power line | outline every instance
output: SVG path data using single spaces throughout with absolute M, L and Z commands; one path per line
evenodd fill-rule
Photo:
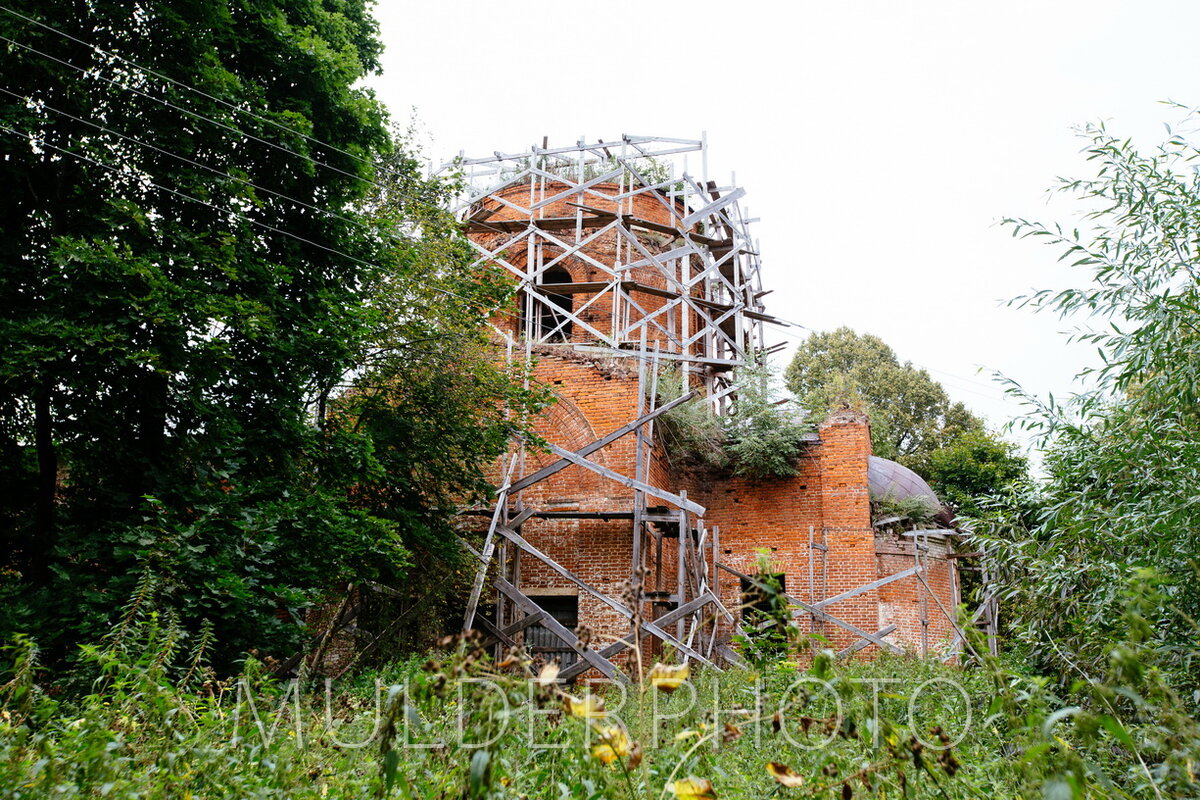
M 229 179 L 311 210 L 331 216 L 337 219 L 357 225 L 367 230 L 372 230 L 359 221 L 311 204 L 280 192 L 268 188 L 173 152 L 114 130 L 93 121 L 76 116 L 45 103 L 0 87 L 0 92 L 20 100 L 35 103 L 39 109 L 44 109 L 130 142 Z
M 339 168 L 244 131 L 236 127 L 183 107 L 79 66 L 19 41 L 0 35 L 0 40 L 28 51 L 113 86 L 119 90 L 127 91 L 238 135 L 385 191 L 392 190 L 375 181 Z M 193 92 L 231 109 L 371 166 L 379 166 L 331 144 L 232 104 L 195 87 L 140 65 L 119 55 L 1 5 L 0 10 L 132 67 L 137 70 Z M 357 221 L 275 191 L 98 124 L 57 109 L 42 102 L 40 107 L 133 143 L 275 196 L 303 207 L 358 225 L 371 232 L 376 232 Z M 224 208 L 155 182 L 144 174 L 140 177 L 147 185 L 246 221 L 251 224 L 367 266 L 380 269 L 378 265 L 229 209 Z M 120 168 L 41 141 L 40 145 L 93 164 L 114 173 L 121 173 Z M 439 287 L 429 286 L 432 290 L 473 304 L 478 302 Z M 619 356 L 651 360 L 650 356 L 613 348 Z M 520 321 L 521 316 L 494 308 L 492 313 Z M 0 92 L 28 102 L 32 99 L 0 87 Z M 0 129 L 23 138 L 32 136 L 1 125 Z M 401 196 L 412 199 L 413 195 L 401 192 Z
M 187 90 L 232 110 L 372 167 L 381 168 L 376 163 L 291 127 L 237 106 L 189 84 L 139 64 L 129 59 L 5 6 L 0 6 L 0 10 L 31 24 L 127 65 L 142 73 Z M 344 170 L 246 132 L 240 129 L 100 75 L 93 76 L 122 90 L 126 90 L 241 136 L 385 191 L 390 190 L 378 182 Z M 304 202 L 288 195 L 274 191 L 171 152 L 61 111 L 43 103 L 42 107 L 111 134 L 267 193 L 296 204 L 370 230 L 360 222 Z M 283 230 L 216 206 L 160 185 L 149 182 L 158 188 L 235 215 L 253 224 L 374 267 L 378 266 Z M 0 36 L 0 40 L 17 46 L 88 75 L 88 70 L 5 36 Z M 988 385 L 956 374 L 915 364 L 920 368 L 982 386 Z M 812 328 L 793 321 L 776 318 L 784 325 L 815 332 Z M 21 99 L 29 99 L 1 87 L 0 92 Z M 92 162 L 109 169 L 115 169 L 99 162 Z M 973 391 L 964 387 L 956 387 L 963 391 Z M 463 300 L 468 298 L 448 293 Z M 985 397 L 981 392 L 971 392 Z
M 188 84 L 138 64 L 113 52 L 107 51 L 94 44 L 81 39 L 5 6 L 0 6 L 0 10 L 76 43 L 86 46 L 101 54 L 118 60 L 140 71 L 195 93 L 229 108 L 237 112 L 245 114 L 255 119 L 357 160 L 365 164 L 374 164 L 361 157 L 278 122 L 254 113 Z
M 379 266 L 339 250 L 321 244 L 288 231 L 254 219 L 238 212 L 214 204 L 155 182 L 143 174 L 138 178 L 147 185 L 205 206 L 217 211 L 238 217 L 250 223 L 276 233 L 285 235 L 307 244 L 352 260 L 363 265 L 378 268 Z M 61 153 L 93 164 L 116 174 L 122 174 L 121 168 L 100 160 L 94 159 L 66 149 L 45 141 L 38 141 L 37 146 L 50 148 Z M 10 133 L 22 138 L 33 140 L 32 134 L 0 125 L 0 130 Z
M 383 269 L 380 265 L 362 259 L 340 250 L 319 243 L 284 229 L 260 221 L 239 212 L 210 203 L 183 192 L 162 185 L 143 175 L 139 178 L 147 185 L 240 219 L 272 232 L 287 236 L 303 243 L 375 269 Z M 99 160 L 91 158 L 44 141 L 39 141 L 37 146 L 50 148 L 60 153 L 98 166 L 115 174 L 122 174 L 121 168 Z M 429 286 L 428 288 L 471 304 L 477 304 L 477 301 L 436 286 Z M 20 138 L 33 139 L 31 135 L 0 124 L 0 130 L 14 135 Z
M 0 40 L 24 49 L 79 72 L 88 77 L 104 81 L 120 90 L 132 92 L 146 99 L 166 106 L 195 118 L 212 124 L 222 129 L 247 139 L 261 143 L 271 148 L 304 160 L 318 166 L 362 182 L 384 191 L 390 191 L 388 187 L 368 178 L 347 171 L 297 152 L 286 147 L 261 138 L 228 124 L 179 106 L 164 99 L 155 97 L 138 89 L 98 74 L 92 75 L 91 71 L 6 36 L 0 35 Z

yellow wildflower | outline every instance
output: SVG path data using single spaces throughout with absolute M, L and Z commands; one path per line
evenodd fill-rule
M 592 747 L 592 755 L 607 765 L 611 764 L 620 758 L 630 754 L 632 748 L 632 744 L 628 736 L 619 725 L 609 725 L 605 726 L 598 726 L 594 729 L 602 741 Z
M 691 776 L 684 779 L 675 781 L 671 786 L 671 790 L 679 800 L 715 800 L 716 796 L 712 783 L 708 780 Z
M 602 718 L 606 716 L 603 699 L 597 696 L 589 694 L 580 699 L 569 695 L 563 695 L 564 703 L 567 711 L 573 716 L 588 719 Z
M 544 665 L 540 671 L 536 679 L 536 683 L 540 685 L 548 685 L 555 682 L 560 671 L 559 664 L 553 661 Z
M 766 764 L 766 768 L 768 772 L 777 782 L 786 787 L 792 788 L 796 788 L 804 785 L 805 779 L 800 775 L 796 773 L 789 767 L 781 763 L 772 761 Z
M 656 688 L 667 693 L 671 693 L 682 685 L 689 675 L 689 668 L 687 664 L 675 665 L 668 665 L 660 663 L 656 663 L 647 675 L 651 684 Z

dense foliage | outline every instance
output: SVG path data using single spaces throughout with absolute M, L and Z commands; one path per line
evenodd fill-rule
M 255 658 L 234 678 L 219 681 L 208 671 L 205 645 L 181 647 L 182 631 L 148 607 L 133 611 L 102 641 L 84 647 L 84 660 L 99 678 L 79 696 L 55 697 L 42 690 L 36 645 L 21 639 L 2 655 L 0 693 L 0 797 L 19 799 L 53 796 L 178 797 L 624 798 L 834 797 L 995 798 L 1191 797 L 1197 793 L 1193 765 L 1200 756 L 1200 728 L 1156 669 L 1145 635 L 1159 596 L 1140 589 L 1125 596 L 1123 614 L 1127 635 L 1115 642 L 1111 667 L 1064 702 L 1047 681 L 1014 672 L 984 653 L 969 672 L 934 661 L 892 657 L 838 663 L 819 641 L 789 634 L 778 641 L 781 648 L 816 646 L 808 667 L 767 659 L 756 669 L 716 673 L 663 663 L 641 673 L 631 686 L 563 686 L 552 681 L 556 670 L 535 665 L 516 652 L 497 664 L 467 635 L 428 658 L 411 658 L 337 685 L 271 681 Z
M 813 418 L 822 419 L 832 408 L 857 407 L 865 411 L 870 419 L 873 454 L 898 461 L 924 476 L 944 504 L 965 518 L 980 514 L 980 499 L 1003 491 L 1027 477 L 1028 463 L 1015 446 L 985 428 L 983 422 L 959 402 L 951 402 L 944 388 L 924 370 L 899 360 L 892 348 L 879 338 L 843 327 L 831 332 L 814 333 L 800 345 L 784 374 L 788 386 Z
M 929 453 L 911 466 L 924 477 L 937 494 L 940 500 L 954 510 L 961 518 L 976 518 L 987 513 L 989 498 L 1017 486 L 1028 486 L 1028 460 L 1018 452 L 1017 446 L 998 437 L 983 429 L 974 429 L 961 433 L 947 444 Z
M 1132 580 L 1156 585 L 1165 601 L 1151 616 L 1149 638 L 1163 653 L 1162 668 L 1169 670 L 1180 689 L 1200 689 L 1200 653 L 1194 621 L 1200 617 L 1200 598 L 1195 531 L 1200 527 L 1196 488 L 1200 485 L 1200 381 L 1200 340 L 1195 323 L 1200 309 L 1200 283 L 1196 271 L 1200 217 L 1200 179 L 1193 168 L 1200 151 L 1185 133 L 1173 133 L 1168 141 L 1148 153 L 1111 134 L 1100 124 L 1082 130 L 1096 174 L 1088 179 L 1064 180 L 1058 190 L 1077 196 L 1087 207 L 1084 232 L 1022 220 L 1008 221 L 1015 235 L 1040 239 L 1058 250 L 1090 279 L 1080 288 L 1040 292 L 1022 300 L 1032 307 L 1075 318 L 1082 327 L 1076 338 L 1094 345 L 1104 363 L 1083 373 L 1093 390 L 1067 403 L 1033 398 L 1011 387 L 1033 406 L 1027 424 L 1045 437 L 1047 480 L 1039 498 L 1025 498 L 996 515 L 993 526 L 994 547 L 1011 571 L 1000 588 L 1009 602 L 1024 609 L 1015 629 L 1044 666 L 1068 675 L 1090 675 L 1103 668 L 1123 624 L 1116 611 L 1122 587 Z
M 797 460 L 813 427 L 789 400 L 778 398 L 777 378 L 766 365 L 760 363 L 739 368 L 737 389 L 723 413 L 718 414 L 711 405 L 695 400 L 667 412 L 658 428 L 672 463 L 683 468 L 695 468 L 757 480 L 772 477 L 785 477 L 797 474 Z M 665 403 L 679 397 L 679 374 L 669 370 L 659 385 L 659 401 Z
M 890 657 L 838 665 L 819 636 L 803 635 L 776 580 L 765 579 L 747 616 L 758 633 L 736 641 L 753 670 L 690 674 L 686 665 L 656 664 L 629 688 L 573 697 L 519 652 L 496 664 L 468 634 L 428 660 L 402 660 L 323 697 L 298 655 L 300 681 L 282 685 L 268 675 L 271 657 L 303 651 L 303 612 L 356 584 L 387 596 L 410 633 L 456 593 L 453 510 L 490 494 L 485 469 L 545 399 L 497 366 L 484 323 L 512 290 L 501 276 L 478 264 L 442 207 L 455 185 L 426 178 L 360 79 L 377 68 L 379 44 L 366 0 L 280 0 L 161 3 L 98 0 L 0 7 L 5 83 L 0 110 L 0 538 L 0 797 L 646 797 L 709 800 L 718 797 L 1196 797 L 1200 753 L 1200 567 L 1197 556 L 1200 415 L 1199 148 L 1182 132 L 1148 155 L 1096 125 L 1084 130 L 1096 176 L 1062 184 L 1090 207 L 1085 233 L 1012 219 L 1013 234 L 1043 238 L 1089 274 L 1085 287 L 1033 295 L 1026 304 L 1100 323 L 1078 335 L 1103 356 L 1090 393 L 1065 405 L 1026 396 L 1047 451 L 1043 484 L 1025 481 L 1026 462 L 882 341 L 844 329 L 811 337 L 788 370 L 789 386 L 813 413 L 860 402 L 871 414 L 877 452 L 915 466 L 976 528 L 1020 663 L 1004 665 L 968 636 L 961 668 Z M 695 402 L 664 418 L 659 430 L 670 451 L 700 466 L 752 478 L 792 473 L 807 430 L 762 370 L 745 370 L 725 416 Z M 389 686 L 372 712 L 374 680 Z
M 298 644 L 297 612 L 350 581 L 393 581 L 420 555 L 449 538 L 448 500 L 484 491 L 480 464 L 495 456 L 520 419 L 525 398 L 489 360 L 481 332 L 489 311 L 509 290 L 495 275 L 465 271 L 470 259 L 438 207 L 450 186 L 426 180 L 386 128 L 384 110 L 358 82 L 379 66 L 376 27 L 363 0 L 159 3 L 103 0 L 90 3 L 18 3 L 0 12 L 6 94 L 0 98 L 0 226 L 0 531 L 4 544 L 0 630 L 29 630 L 56 619 L 41 644 L 57 656 L 70 641 L 104 631 L 146 571 L 158 576 L 158 593 L 193 629 L 210 620 L 226 658 L 252 646 L 279 653 Z

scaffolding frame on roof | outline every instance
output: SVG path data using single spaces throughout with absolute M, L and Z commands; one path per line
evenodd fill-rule
M 435 173 L 461 175 L 462 188 L 452 208 L 468 234 L 479 265 L 498 264 L 520 283 L 526 355 L 536 346 L 561 347 L 659 358 L 679 364 L 683 391 L 699 379 L 707 397 L 727 398 L 738 368 L 753 363 L 767 347 L 763 322 L 781 323 L 766 313 L 762 303 L 761 260 L 749 226 L 752 221 L 740 204 L 745 190 L 712 182 L 707 175 L 707 141 L 698 139 L 625 135 L 616 140 L 551 147 L 545 142 L 526 151 L 471 158 L 463 156 L 441 165 Z M 581 307 L 560 311 L 560 324 L 547 332 L 536 329 L 537 312 L 563 293 L 592 295 Z M 548 284 L 541 278 L 558 264 L 581 262 L 600 274 L 600 279 L 586 284 Z M 616 260 L 608 264 L 589 255 L 589 246 L 606 234 L 617 237 Z M 671 220 L 667 225 L 635 216 L 635 203 L 646 196 Z M 613 303 L 608 325 L 591 324 L 583 313 L 603 298 Z M 569 323 L 593 337 L 588 345 L 557 341 L 557 332 Z M 632 269 L 647 268 L 664 281 L 665 289 L 631 280 Z M 642 241 L 647 234 L 670 238 L 670 249 L 656 254 Z M 570 197 L 572 216 L 547 217 L 547 208 Z M 668 301 L 651 312 L 641 300 L 653 295 Z M 528 186 L 527 200 L 513 201 L 513 188 Z M 701 161 L 699 177 L 687 171 L 689 158 Z M 595 208 L 588 199 L 617 204 L 616 210 Z M 511 219 L 490 220 L 502 208 Z M 481 243 L 479 234 L 491 235 L 495 242 Z

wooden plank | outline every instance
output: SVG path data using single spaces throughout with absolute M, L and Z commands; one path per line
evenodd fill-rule
M 744 660 L 727 644 L 722 644 L 717 646 L 716 651 L 721 656 L 727 661 L 741 667 L 747 666 Z
M 836 596 L 812 604 L 813 608 L 823 609 L 842 601 L 919 573 L 923 567 L 915 566 L 855 588 Z
M 524 509 L 508 520 L 507 525 L 510 529 L 517 529 L 537 513 L 532 509 Z M 512 494 L 511 488 L 509 494 Z
M 717 213 L 722 209 L 735 202 L 745 195 L 745 190 L 740 187 L 712 203 L 686 216 L 682 221 L 684 226 L 690 228 L 698 222 Z
M 660 254 L 652 254 L 652 257 L 644 258 L 638 261 L 622 265 L 621 270 L 628 270 L 643 267 L 651 267 L 655 266 L 662 267 L 662 262 L 669 261 L 696 253 L 695 249 L 689 246 L 683 246 L 674 248 Z
M 860 639 L 840 651 L 835 656 L 840 659 L 850 655 L 870 645 L 872 643 L 865 639 Z M 895 624 L 891 624 L 875 632 L 875 636 L 882 637 L 890 634 L 896 630 L 897 626 Z
M 545 612 L 538 614 L 529 614 L 497 631 L 495 631 L 495 626 L 488 621 L 487 627 L 494 631 L 493 636 L 503 641 L 508 642 L 510 646 L 516 646 L 516 643 L 510 637 L 522 631 L 526 628 L 538 623 L 546 616 Z M 492 642 L 485 642 L 483 646 L 486 647 Z M 479 620 L 485 620 L 481 616 Z
M 622 604 L 606 595 L 585 582 L 550 556 L 544 553 L 524 537 L 514 531 L 501 526 L 496 531 L 526 552 L 542 561 L 552 570 L 576 585 L 584 591 L 612 607 L 619 612 L 628 616 L 632 616 L 632 612 Z
M 822 610 L 788 595 L 781 593 L 783 597 L 793 604 L 821 619 L 841 627 L 853 634 L 895 654 L 902 655 L 903 651 L 898 647 L 873 634 L 861 629 Z M 720 568 L 761 588 L 767 588 L 766 586 L 752 577 L 736 570 L 724 564 L 719 564 Z
M 515 532 L 499 526 L 496 531 L 522 549 L 540 560 L 554 571 L 629 619 L 633 618 L 633 612 L 623 604 L 596 589 L 580 579 L 566 568 Z M 642 621 L 642 628 L 647 631 L 672 644 L 682 652 L 711 666 L 711 663 L 700 654 L 677 638 L 668 634 L 656 622 Z
M 945 618 L 946 618 L 955 633 L 956 640 L 961 639 L 968 648 L 969 646 L 977 658 L 978 654 L 971 645 L 964 632 L 959 626 L 957 621 L 954 616 L 949 613 L 937 595 L 927 582 L 922 574 L 917 574 L 918 579 L 924 586 Z
M 586 459 L 572 452 L 551 443 L 547 443 L 552 452 L 569 461 L 632 489 L 637 489 L 656 497 L 667 500 L 682 509 L 703 516 L 706 511 L 704 507 L 675 494 L 643 482 L 637 481 L 608 468 Z
M 482 561 L 482 554 L 471 545 L 471 544 L 461 537 L 458 537 L 460 546 L 467 550 L 477 561 Z
M 517 647 L 516 643 L 511 637 L 506 635 L 484 616 L 480 615 L 476 621 L 487 635 L 488 633 L 489 639 L 484 642 L 482 646 L 487 648 L 492 642 L 492 640 L 497 640 L 509 647 Z
M 521 231 L 531 227 L 547 231 L 575 229 L 577 222 L 576 217 L 550 217 L 552 218 L 534 219 L 498 220 L 489 222 L 471 221 L 461 225 L 466 233 L 512 233 Z M 612 215 L 600 217 L 583 217 L 582 228 L 589 229 L 603 227 L 612 223 L 616 217 Z
M 615 282 L 598 281 L 590 282 L 554 283 L 533 284 L 536 289 L 547 294 L 568 295 L 599 292 L 615 286 Z
M 494 551 L 495 541 L 493 537 L 506 508 L 511 475 L 516 463 L 517 457 L 515 453 L 504 476 L 505 485 L 500 490 L 498 499 L 480 556 L 480 565 L 477 571 L 467 606 L 464 616 L 463 631 L 473 628 L 477 608 L 488 568 Z
M 622 673 L 608 660 L 599 655 L 596 651 L 580 646 L 578 638 L 550 615 L 546 614 L 542 624 L 576 652 L 593 667 L 610 679 L 628 682 L 628 678 Z M 492 583 L 496 588 L 528 614 L 545 613 L 536 603 L 503 578 L 498 578 Z
M 529 518 L 536 519 L 593 519 L 606 521 L 615 520 L 629 520 L 633 518 L 633 512 L 629 511 L 529 511 Z M 515 527 L 510 524 L 510 528 Z
M 552 180 L 566 184 L 570 188 L 545 198 L 530 206 L 530 210 L 535 211 L 564 198 L 585 193 L 597 194 L 591 191 L 594 186 L 607 182 L 611 182 L 613 178 L 620 177 L 624 171 L 624 167 L 619 167 L 609 172 L 592 178 L 582 183 L 574 183 L 560 176 L 554 176 Z M 533 171 L 547 177 L 552 174 L 535 168 Z
M 696 391 L 692 391 L 656 409 L 636 420 L 589 444 L 574 453 L 581 457 L 585 457 L 635 430 L 642 425 L 698 396 Z M 509 492 L 515 493 L 554 474 L 571 465 L 571 460 L 563 458 L 513 483 Z
M 665 614 L 654 621 L 655 625 L 667 625 L 698 610 L 708 603 L 715 601 L 715 596 L 709 593 L 696 599 Z M 598 652 L 605 658 L 611 658 L 626 649 L 632 647 L 631 637 L 627 636 L 602 648 Z M 568 680 L 584 671 L 588 667 L 577 664 L 564 669 L 560 674 L 561 679 Z M 643 632 L 645 628 L 643 623 Z

